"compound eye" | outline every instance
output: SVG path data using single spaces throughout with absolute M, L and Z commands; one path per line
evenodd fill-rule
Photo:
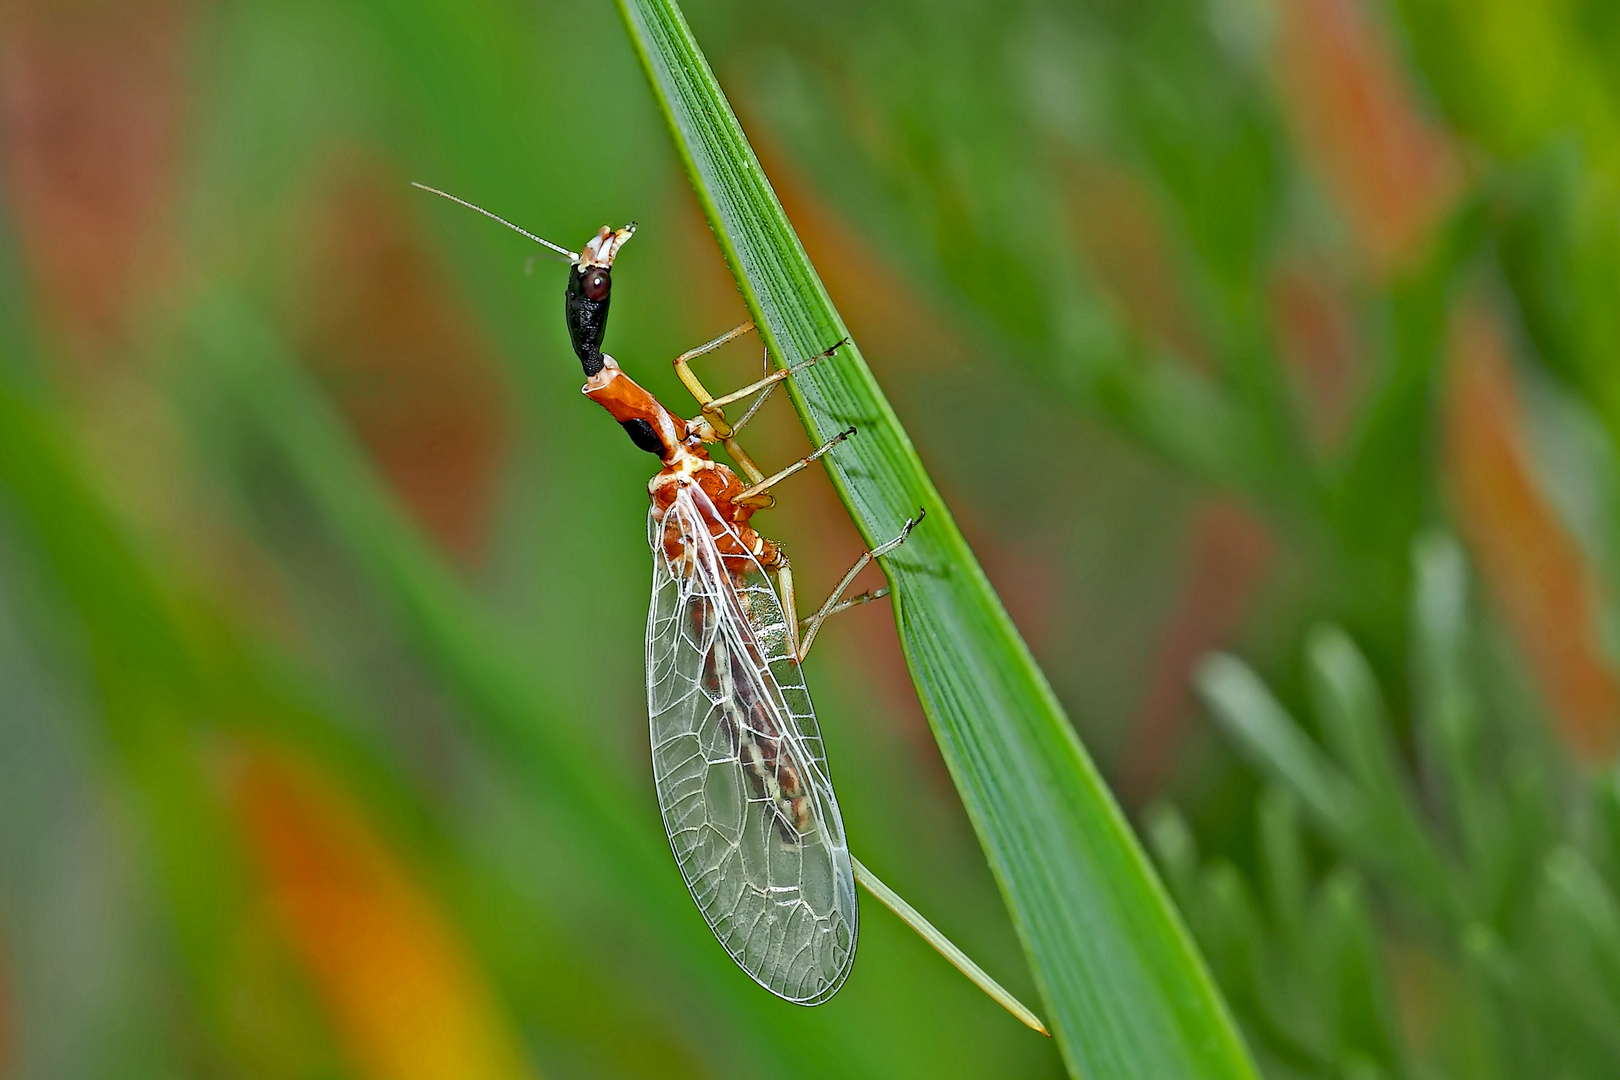
M 609 295 L 611 283 L 608 271 L 602 268 L 591 268 L 584 273 L 582 281 L 582 290 L 586 298 L 593 301 L 599 301 L 604 299 Z

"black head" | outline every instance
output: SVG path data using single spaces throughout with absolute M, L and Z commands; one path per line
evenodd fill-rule
M 603 369 L 602 348 L 611 296 L 611 265 L 620 247 L 634 234 L 634 223 L 615 231 L 604 227 L 585 247 L 570 273 L 565 299 L 565 318 L 572 344 L 588 378 L 595 375 Z
M 576 267 L 571 268 L 565 300 L 565 317 L 572 344 L 588 378 L 597 374 L 602 369 L 602 347 L 611 295 L 611 275 L 608 267 Z

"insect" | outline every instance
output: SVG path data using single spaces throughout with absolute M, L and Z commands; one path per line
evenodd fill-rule
M 903 543 L 925 515 L 919 509 L 891 539 L 863 553 L 817 612 L 799 624 L 790 563 L 782 548 L 753 528 L 752 515 L 774 503 L 769 490 L 855 434 L 849 428 L 790 466 L 767 477 L 735 440 L 776 386 L 809 366 L 832 357 L 846 341 L 724 396 L 712 396 L 693 372 L 691 362 L 754 329 L 751 321 L 675 358 L 676 372 L 701 405 L 698 417 L 685 419 L 665 407 L 602 350 L 612 292 L 611 267 L 636 227 L 602 228 L 576 253 L 535 236 L 463 199 L 417 184 L 503 223 L 570 261 L 564 319 L 586 380 L 582 391 L 618 421 L 637 447 L 658 457 L 660 467 L 649 483 L 648 541 L 653 557 L 652 594 L 646 633 L 647 689 L 653 768 L 660 810 L 677 864 L 702 915 L 728 953 L 757 983 L 789 1001 L 811 1006 L 831 998 L 851 972 L 858 933 L 857 879 L 1026 1024 L 1044 1032 L 1039 1020 L 850 855 L 801 663 L 825 620 L 833 614 L 884 595 L 886 588 L 845 598 L 859 572 Z M 736 423 L 728 422 L 724 408 L 758 395 Z M 709 446 L 722 445 L 743 474 L 710 456 Z

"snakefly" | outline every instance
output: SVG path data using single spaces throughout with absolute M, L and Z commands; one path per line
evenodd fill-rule
M 1041 1022 L 850 855 L 801 663 L 826 617 L 888 591 L 843 597 L 863 567 L 900 545 L 922 518 L 921 510 L 892 539 L 862 554 L 825 603 L 801 625 L 796 615 L 790 563 L 780 547 L 754 529 L 752 514 L 773 504 L 769 488 L 811 463 L 855 432 L 849 428 L 798 462 L 767 477 L 734 439 L 777 384 L 834 353 L 845 342 L 722 397 L 708 393 L 689 362 L 752 330 L 751 321 L 676 358 L 675 369 L 701 405 L 699 416 L 688 421 L 666 408 L 602 350 L 610 301 L 612 263 L 636 227 L 603 228 L 576 253 L 541 239 L 462 199 L 419 185 L 513 228 L 571 262 L 565 300 L 566 326 L 587 380 L 582 391 L 620 423 L 636 447 L 657 457 L 661 466 L 649 484 L 648 539 L 653 558 L 652 596 L 646 632 L 646 670 L 653 768 L 661 814 L 678 867 L 702 915 L 730 956 L 758 983 L 785 1000 L 807 1005 L 823 1003 L 841 987 L 852 966 L 858 930 L 857 879 L 1022 1021 L 1045 1033 Z M 724 407 L 759 395 L 739 421 L 727 422 Z M 743 474 L 709 456 L 713 444 L 721 444 Z

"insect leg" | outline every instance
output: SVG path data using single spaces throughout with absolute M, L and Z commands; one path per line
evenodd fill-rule
M 707 391 L 690 367 L 691 361 L 717 349 L 754 329 L 753 321 L 749 320 L 723 334 L 676 357 L 673 364 L 678 376 L 700 405 L 702 413 L 721 438 L 729 436 L 730 428 L 725 422 L 720 406 L 714 405 L 714 396 Z
M 822 621 L 832 616 L 857 606 L 880 599 L 888 595 L 890 590 L 887 586 L 874 590 L 868 590 L 854 596 L 841 600 L 821 616 Z M 801 620 L 801 631 L 809 620 Z
M 748 411 L 737 425 L 728 424 L 723 412 L 723 405 L 735 398 L 731 396 L 717 402 L 691 369 L 691 361 L 717 349 L 754 329 L 754 323 L 750 320 L 711 340 L 679 355 L 673 362 L 677 375 L 700 405 L 701 423 L 695 421 L 694 425 L 708 430 L 703 440 L 720 442 L 752 484 L 765 479 L 762 471 L 732 438 L 736 431 L 752 417 L 774 386 L 774 381 L 768 384 L 766 393 Z
M 848 343 L 849 339 L 845 338 L 822 352 L 790 366 L 776 371 L 753 383 L 711 400 L 709 406 L 720 407 L 745 398 L 758 391 L 772 387 L 777 383 L 813 365 L 822 359 L 832 356 L 837 349 Z M 737 427 L 742 426 L 740 420 Z
M 846 574 L 819 610 L 802 623 L 802 635 L 796 632 L 793 636 L 799 638 L 797 657 L 802 664 L 822 624 L 829 616 L 887 594 L 887 587 L 844 600 L 842 596 L 858 575 L 869 563 L 893 550 L 905 542 L 913 528 L 925 517 L 926 510 L 920 508 L 915 516 L 908 519 L 898 534 L 889 540 L 862 554 Z
M 690 362 L 754 329 L 754 322 L 750 321 L 679 356 L 673 361 L 679 377 L 700 405 L 701 415 L 720 442 L 728 439 L 751 419 L 777 384 L 794 374 L 835 353 L 848 339 L 842 339 L 821 353 L 783 369 L 772 372 L 750 384 L 719 397 L 710 394 L 691 369 Z M 762 391 L 762 395 L 736 424 L 730 424 L 723 415 L 723 407 Z
M 756 480 L 753 485 L 732 498 L 733 504 L 761 507 L 771 505 L 760 498 L 767 490 L 784 479 L 800 471 L 832 449 L 836 445 L 855 433 L 855 428 L 851 427 L 841 432 L 808 455 L 770 476 Z M 726 448 L 731 449 L 729 441 Z
M 849 340 L 843 339 L 821 353 L 783 369 L 773 372 L 746 386 L 718 397 L 711 394 L 691 369 L 691 361 L 712 351 L 754 329 L 754 323 L 749 321 L 718 337 L 678 356 L 673 363 L 678 375 L 700 405 L 700 418 L 691 422 L 704 442 L 720 442 L 754 487 L 749 493 L 757 496 L 754 504 L 758 509 L 771 505 L 770 497 L 761 495 L 772 483 L 798 469 L 791 469 L 768 480 L 751 458 L 735 441 L 734 436 L 750 421 L 781 382 L 792 375 L 833 354 Z M 758 397 L 735 424 L 728 422 L 723 412 L 724 406 L 757 393 Z M 812 460 L 828 447 L 824 447 L 806 460 Z M 768 349 L 764 361 L 769 366 Z
M 795 658 L 800 655 L 800 647 L 799 643 L 800 629 L 790 562 L 785 554 L 778 549 L 778 564 L 770 569 L 776 580 L 778 599 L 783 608 L 788 626 L 789 646 Z
M 765 403 L 782 380 L 834 354 L 839 347 L 848 343 L 849 339 L 845 338 L 823 352 L 791 366 L 768 375 L 755 383 L 717 399 L 710 404 L 722 405 L 741 398 L 762 388 L 763 390 L 739 420 L 730 425 L 732 437 L 749 422 Z M 738 453 L 738 449 L 728 438 L 722 442 L 734 456 Z M 764 359 L 767 370 L 769 366 L 768 349 Z M 750 478 L 756 481 L 762 478 L 762 474 Z
M 845 338 L 824 352 L 785 369 L 779 370 L 749 386 L 711 401 L 710 406 L 718 412 L 720 406 L 764 388 L 739 420 L 729 426 L 729 434 L 718 439 L 733 459 L 744 472 L 751 484 L 760 485 L 766 481 L 764 474 L 735 440 L 735 435 L 753 418 L 782 380 L 833 354 L 840 346 L 849 342 Z M 714 417 L 706 413 L 704 418 L 713 430 Z M 770 505 L 769 496 L 764 496 L 763 506 Z
M 801 664 L 810 652 L 810 643 L 800 644 L 800 636 L 804 635 L 812 620 L 799 618 L 799 602 L 794 595 L 794 571 L 787 561 L 787 555 L 782 555 L 781 565 L 776 568 L 776 599 L 782 602 L 782 610 L 787 613 L 787 646 Z M 832 615 L 890 594 L 886 586 L 871 593 L 863 593 L 828 607 L 815 613 L 815 627 L 819 628 Z M 833 599 L 838 599 L 838 594 L 845 590 L 854 576 L 861 572 L 872 558 L 869 554 L 862 556 L 855 566 L 833 592 Z

